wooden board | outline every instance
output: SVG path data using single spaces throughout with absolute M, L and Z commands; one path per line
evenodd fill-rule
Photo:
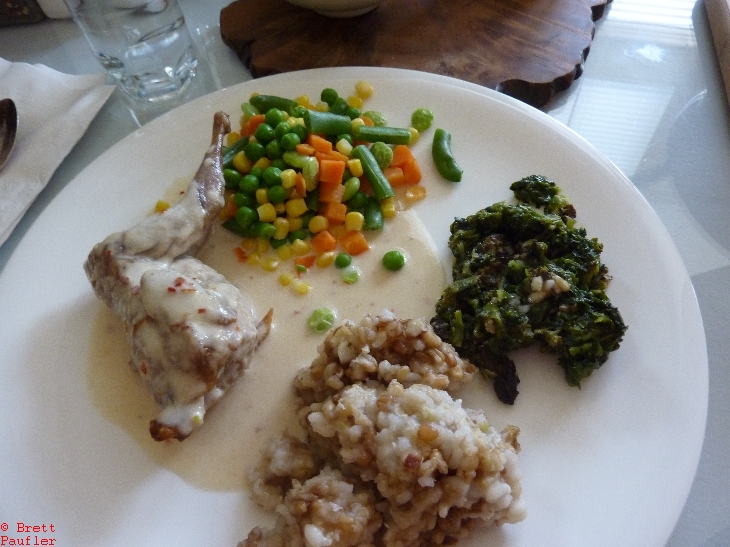
M 727 95 L 730 100 L 730 0 L 705 0 L 705 5 L 707 12 L 714 44 Z
M 220 22 L 222 40 L 235 51 L 254 77 L 309 68 L 341 66 L 378 66 L 413 69 L 455 77 L 501 91 L 536 107 L 544 106 L 558 92 L 567 88 L 580 75 L 593 38 L 594 20 L 601 16 L 609 0 L 385 0 L 374 10 L 362 16 L 345 19 L 329 18 L 280 0 L 237 0 L 221 11 Z

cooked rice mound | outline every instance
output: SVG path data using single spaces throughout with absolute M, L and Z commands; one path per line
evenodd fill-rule
M 302 402 L 299 413 L 301 436 L 286 433 L 272 441 L 252 475 L 254 498 L 260 505 L 277 511 L 278 519 L 273 530 L 254 529 L 238 547 L 318 547 L 373 546 L 400 547 L 450 544 L 468 535 L 475 527 L 519 522 L 525 518 L 517 459 L 519 430 L 511 425 L 499 433 L 479 411 L 466 409 L 445 390 L 462 384 L 473 376 L 472 368 L 434 335 L 427 322 L 398 320 L 388 312 L 367 317 L 357 325 L 349 322 L 330 332 L 311 367 L 297 376 L 296 386 Z M 373 356 L 374 365 L 364 355 Z

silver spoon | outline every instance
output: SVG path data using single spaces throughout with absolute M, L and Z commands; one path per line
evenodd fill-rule
M 18 119 L 17 109 L 13 100 L 9 98 L 0 100 L 0 169 L 5 165 L 13 149 L 17 135 Z

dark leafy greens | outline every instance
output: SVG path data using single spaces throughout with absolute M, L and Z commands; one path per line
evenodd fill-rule
M 437 333 L 453 345 L 493 380 L 495 392 L 501 401 L 512 405 L 518 393 L 519 378 L 513 361 L 508 355 L 515 350 L 537 343 L 543 351 L 555 353 L 569 385 L 577 386 L 608 359 L 610 353 L 618 348 L 627 328 L 617 308 L 612 305 L 605 292 L 609 279 L 607 268 L 601 261 L 602 244 L 586 236 L 586 230 L 575 223 L 576 212 L 555 183 L 535 174 L 510 185 L 518 204 L 497 203 L 466 218 L 459 218 L 452 223 L 449 246 L 453 254 L 453 281 L 444 291 L 436 307 L 436 315 L 431 322 Z

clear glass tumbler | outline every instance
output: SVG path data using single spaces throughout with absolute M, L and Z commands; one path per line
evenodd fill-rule
M 194 77 L 197 63 L 193 50 L 192 40 L 181 11 L 176 0 L 65 0 L 75 21 L 80 28 L 96 57 L 122 90 L 134 99 L 150 102 L 162 101 L 179 95 Z

